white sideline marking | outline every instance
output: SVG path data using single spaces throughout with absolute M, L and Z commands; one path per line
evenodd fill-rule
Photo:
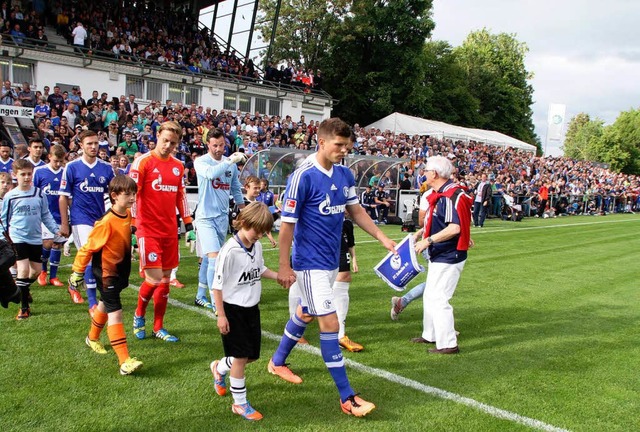
M 452 401 L 478 410 L 497 418 L 503 419 L 539 430 L 547 432 L 568 432 L 568 430 L 557 427 L 532 418 L 527 417 L 482 403 L 473 399 L 469 398 L 415 381 L 387 371 L 365 365 L 349 359 L 344 359 L 346 365 L 361 372 L 381 378 L 397 384 L 417 390 L 427 394 Z M 211 312 L 200 307 L 192 306 L 171 298 L 169 298 L 168 303 L 176 307 L 198 313 L 212 319 L 216 319 L 215 315 Z M 321 357 L 321 352 L 319 348 L 308 345 L 297 345 L 295 348 L 315 355 Z M 266 338 L 277 342 L 281 340 L 281 336 L 263 330 L 262 335 Z M 138 292 L 139 287 L 134 286 L 129 286 Z

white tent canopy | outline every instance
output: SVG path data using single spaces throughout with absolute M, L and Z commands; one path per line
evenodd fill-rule
M 537 151 L 535 146 L 508 136 L 499 132 L 463 127 L 452 125 L 446 123 L 407 115 L 395 112 L 367 126 L 366 129 L 375 128 L 384 131 L 389 130 L 395 134 L 404 133 L 408 135 L 428 135 L 443 138 L 447 138 L 465 140 L 471 140 L 504 147 L 511 147 L 533 152 Z

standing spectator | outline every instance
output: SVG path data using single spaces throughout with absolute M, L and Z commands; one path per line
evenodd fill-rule
M 484 222 L 488 212 L 491 201 L 492 189 L 490 184 L 487 180 L 487 176 L 484 172 L 481 176 L 481 180 L 475 187 L 475 196 L 473 206 L 473 219 L 474 227 L 483 227 Z
M 85 48 L 85 41 L 88 35 L 86 30 L 83 26 L 79 20 L 76 27 L 72 33 L 73 41 L 73 45 L 78 48 Z
M 35 106 L 34 111 L 34 117 L 37 119 L 44 119 L 49 118 L 50 114 L 50 108 L 48 104 L 46 103 L 46 99 L 43 97 L 41 97 L 37 106 Z
M 60 91 L 60 86 L 54 86 L 54 92 L 48 96 L 47 101 L 51 109 L 55 109 L 58 114 L 62 113 L 65 109 L 65 105 L 63 96 Z
M 422 199 L 420 207 L 421 218 L 425 220 L 423 239 L 415 244 L 415 249 L 419 254 L 427 249 L 428 263 L 428 270 L 424 296 L 424 317 L 422 339 L 424 343 L 435 343 L 436 347 L 428 352 L 438 354 L 454 354 L 459 352 L 452 308 L 449 301 L 453 295 L 467 258 L 467 251 L 471 243 L 470 232 L 471 197 L 450 179 L 454 167 L 447 158 L 442 156 L 430 157 L 427 163 L 427 183 L 431 188 Z
M 12 88 L 11 83 L 8 79 L 4 83 L 4 87 L 2 88 L 0 100 L 0 104 L 5 105 L 13 105 L 18 98 L 16 91 Z
M 128 100 L 125 104 L 125 108 L 126 112 L 131 114 L 138 113 L 139 109 L 138 110 L 138 105 L 135 101 L 135 95 L 133 94 L 129 94 Z
M 22 90 L 18 94 L 18 100 L 20 100 L 22 106 L 34 108 L 36 105 L 36 97 L 35 92 L 31 91 L 29 82 L 24 82 Z

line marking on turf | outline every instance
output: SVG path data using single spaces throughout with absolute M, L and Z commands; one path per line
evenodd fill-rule
M 385 370 L 368 366 L 345 358 L 345 364 L 360 372 L 380 378 L 437 397 L 458 403 L 485 413 L 491 416 L 527 426 L 539 430 L 547 432 L 568 432 L 568 430 L 505 410 L 444 390 L 423 384 L 419 382 L 390 372 Z M 211 312 L 200 307 L 189 305 L 169 297 L 168 303 L 179 308 L 194 312 L 215 320 L 216 316 Z M 309 345 L 298 345 L 294 348 L 317 356 L 322 357 L 320 349 Z M 280 342 L 281 336 L 263 330 L 262 335 L 266 338 L 276 342 Z M 138 292 L 140 287 L 129 286 Z

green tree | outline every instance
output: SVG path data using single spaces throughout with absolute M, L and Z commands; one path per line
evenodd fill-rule
M 604 131 L 603 121 L 599 119 L 591 120 L 589 115 L 585 113 L 580 113 L 572 118 L 568 126 L 563 147 L 564 156 L 580 160 L 598 160 L 602 161 L 604 156 L 598 149 L 599 141 Z
M 278 64 L 283 61 L 303 65 L 308 68 L 317 68 L 319 62 L 329 49 L 328 41 L 333 30 L 341 25 L 341 19 L 348 10 L 351 0 L 331 0 L 327 1 L 311 0 L 290 0 L 281 2 L 276 33 L 273 45 L 271 47 L 271 58 L 265 60 Z M 259 3 L 259 8 L 264 16 L 263 23 L 257 26 L 261 33 L 263 41 L 268 43 L 271 35 L 271 28 L 276 12 L 276 0 L 264 0 Z
M 457 59 L 450 44 L 444 41 L 430 41 L 425 44 L 423 49 L 421 70 L 422 74 L 421 81 L 414 91 L 424 93 L 425 102 L 417 106 L 408 107 L 413 114 L 419 116 L 461 126 L 475 126 L 478 122 L 479 100 L 471 94 L 468 87 L 466 74 Z
M 419 86 L 422 76 L 423 49 L 426 40 L 435 26 L 430 14 L 433 0 L 358 0 L 353 3 L 341 26 L 337 27 L 330 40 L 328 54 L 322 68 L 325 75 L 325 87 L 338 101 L 334 109 L 335 114 L 349 121 L 357 121 L 365 124 L 395 111 L 400 111 L 411 114 L 426 102 L 428 95 Z
M 526 68 L 524 62 L 528 49 L 526 44 L 517 40 L 515 35 L 503 33 L 491 34 L 487 29 L 471 32 L 461 46 L 454 51 L 461 66 L 466 72 L 469 91 L 479 102 L 478 123 L 472 126 L 501 132 L 537 146 L 540 153 L 539 143 L 536 139 L 532 117 L 533 89 L 529 82 L 533 75 Z
M 597 148 L 601 154 L 602 160 L 609 163 L 614 171 L 630 174 L 640 174 L 640 110 L 633 109 L 621 113 L 616 120 L 611 126 L 606 127 L 603 135 L 601 139 L 597 144 Z

